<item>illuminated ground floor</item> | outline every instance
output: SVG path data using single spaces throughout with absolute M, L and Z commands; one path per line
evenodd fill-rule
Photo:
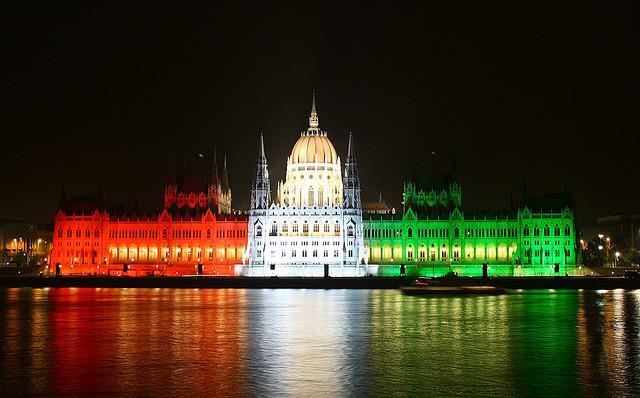
M 367 274 L 378 276 L 391 277 L 404 275 L 414 277 L 439 277 L 444 276 L 451 272 L 456 272 L 458 276 L 471 277 L 477 277 L 482 276 L 482 264 L 457 264 L 436 264 L 426 265 L 408 264 L 403 266 L 397 264 L 369 265 L 367 268 Z M 494 264 L 488 263 L 488 277 L 516 277 L 569 275 L 570 276 L 583 276 L 584 272 L 583 267 L 569 264 L 559 264 L 557 274 L 554 265 L 514 265 Z
M 58 264 L 45 269 L 46 275 L 56 275 L 56 266 L 58 274 L 62 276 L 117 276 L 140 277 L 169 276 L 173 276 L 177 277 L 195 275 L 220 276 L 235 276 L 239 275 L 241 266 L 230 264 L 217 264 L 213 265 L 207 264 L 200 265 L 196 264 L 141 264 L 112 263 L 100 265 L 72 265 Z
M 334 277 L 360 277 L 368 275 L 367 267 L 363 265 L 342 265 L 302 264 L 290 264 L 284 265 L 280 264 L 276 265 L 248 265 L 242 267 L 241 276 L 256 277 L 321 277 L 325 276 Z

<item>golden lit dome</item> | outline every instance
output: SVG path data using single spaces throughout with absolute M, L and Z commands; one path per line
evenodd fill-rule
M 311 114 L 309 120 L 309 127 L 306 132 L 303 132 L 293 148 L 290 159 L 291 163 L 327 163 L 338 164 L 338 157 L 335 148 L 328 138 L 326 132 L 322 132 L 319 127 L 319 121 L 316 108 L 315 93 L 314 89 L 313 96 Z
M 291 155 L 291 163 L 328 163 L 337 164 L 338 158 L 336 151 L 333 145 L 326 135 L 326 133 L 312 134 L 304 133 L 298 140 L 294 146 Z

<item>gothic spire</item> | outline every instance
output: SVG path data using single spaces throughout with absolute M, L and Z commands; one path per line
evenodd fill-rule
M 227 165 L 227 161 L 226 152 L 224 156 L 223 173 L 223 180 L 222 182 L 223 186 L 223 190 L 225 190 L 229 189 L 229 183 Z
M 314 88 L 312 95 L 312 104 L 311 113 L 309 119 L 309 124 L 308 133 L 319 134 L 320 130 L 319 129 L 319 120 L 316 107 L 315 90 Z
M 263 134 L 261 132 L 260 137 L 260 144 L 258 158 L 259 161 L 264 160 L 266 163 L 266 157 L 265 153 L 264 146 Z
M 263 210 L 268 208 L 271 199 L 270 194 L 270 185 L 267 162 L 264 146 L 263 134 L 260 134 L 259 150 L 256 162 L 256 172 L 251 193 L 251 209 L 254 210 L 262 209 Z
M 353 143 L 352 133 L 350 131 L 349 136 L 349 140 L 347 156 L 345 164 L 344 178 L 343 182 L 344 186 L 343 192 L 344 200 L 343 199 L 344 208 L 351 209 L 361 209 L 360 190 L 360 186 L 355 153 L 355 147 Z
M 354 163 L 355 161 L 355 148 L 352 143 L 352 132 L 349 132 L 348 150 L 347 155 L 347 161 L 348 163 L 351 159 Z

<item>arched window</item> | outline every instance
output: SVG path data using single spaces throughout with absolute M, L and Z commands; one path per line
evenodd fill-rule
M 314 195 L 313 188 L 310 188 L 308 192 L 307 206 L 309 207 L 313 206 L 314 202 Z
M 555 225 L 554 230 L 554 236 L 560 236 L 560 229 L 559 225 Z
M 538 226 L 535 226 L 534 229 L 534 236 L 539 236 L 540 234 L 540 230 Z
M 211 238 L 211 230 L 208 228 L 206 232 L 206 237 L 207 239 Z
M 98 238 L 100 234 L 99 230 L 97 228 L 94 232 L 94 237 Z
M 319 232 L 320 230 L 318 222 L 316 221 L 314 224 L 313 228 L 313 232 Z
M 571 234 L 571 230 L 569 225 L 565 225 L 564 230 L 564 235 L 566 236 L 570 236 Z
M 270 236 L 276 236 L 277 234 L 277 225 L 275 222 L 272 224 Z
M 349 237 L 353 237 L 354 235 L 354 229 L 353 225 L 349 225 L 347 229 L 347 236 Z
M 550 234 L 550 229 L 548 225 L 545 225 L 544 230 L 544 236 L 549 236 Z
M 328 222 L 329 221 L 326 221 L 324 227 L 324 231 L 325 233 L 329 233 L 330 231 L 330 226 Z
M 413 228 L 409 227 L 407 232 L 407 236 L 408 238 L 412 238 L 412 229 Z
M 59 228 L 57 234 L 58 237 L 61 238 L 62 238 L 63 234 L 62 228 Z
M 530 229 L 528 225 L 525 225 L 523 229 L 523 235 L 525 236 L 529 236 L 530 232 Z
M 81 237 L 81 230 L 78 228 L 76 232 L 76 237 L 79 238 Z
M 87 228 L 85 233 L 85 237 L 88 238 L 90 238 L 91 234 L 90 229 Z
M 460 232 L 458 227 L 457 226 L 454 230 L 454 236 L 455 238 L 459 238 Z

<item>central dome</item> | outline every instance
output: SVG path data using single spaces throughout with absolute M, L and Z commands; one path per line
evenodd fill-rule
M 297 141 L 292 150 L 290 159 L 291 163 L 325 163 L 338 164 L 338 157 L 335 149 L 333 145 L 326 135 L 326 133 L 304 133 Z

